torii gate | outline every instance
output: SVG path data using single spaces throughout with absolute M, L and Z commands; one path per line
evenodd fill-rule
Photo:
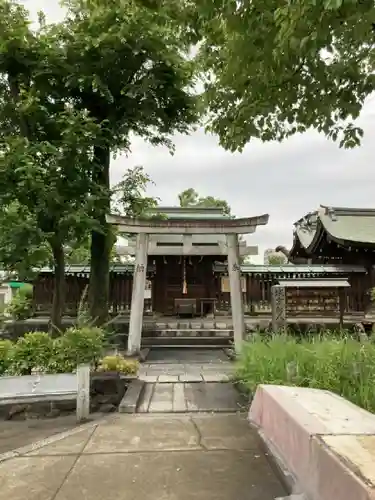
M 241 284 L 238 235 L 254 233 L 258 225 L 268 224 L 269 214 L 247 218 L 231 219 L 216 219 L 188 220 L 176 219 L 168 220 L 146 219 L 136 219 L 112 214 L 106 217 L 107 222 L 116 227 L 119 233 L 130 234 L 136 234 L 135 266 L 134 270 L 128 342 L 128 352 L 132 354 L 140 351 L 144 306 L 144 295 L 146 279 L 149 237 L 150 234 L 178 234 L 186 236 L 197 234 L 225 234 L 228 256 L 228 270 L 230 285 L 230 293 L 235 349 L 239 350 L 245 334 L 245 326 Z

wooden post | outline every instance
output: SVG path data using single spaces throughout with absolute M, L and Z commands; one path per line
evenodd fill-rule
M 88 419 L 90 412 L 90 366 L 88 365 L 82 364 L 77 366 L 77 401 L 76 410 L 77 422 L 79 423 Z

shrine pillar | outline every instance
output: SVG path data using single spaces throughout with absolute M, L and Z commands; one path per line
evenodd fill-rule
M 238 234 L 227 234 L 226 236 L 228 251 L 228 270 L 230 286 L 230 291 L 231 307 L 234 335 L 234 342 L 235 350 L 238 354 L 245 337 L 244 307 L 243 303 L 241 281 L 241 271 L 239 255 Z
M 128 340 L 128 354 L 134 354 L 139 352 L 141 347 L 141 342 L 143 319 L 147 264 L 148 253 L 149 233 L 138 233 L 137 236 L 136 241 L 135 264 L 133 278 L 133 284 L 131 302 L 131 307 Z

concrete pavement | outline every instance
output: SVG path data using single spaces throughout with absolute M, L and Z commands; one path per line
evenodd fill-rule
M 0 500 L 25 500 L 70 500 L 78 498 L 85 500 L 182 500 L 272 500 L 276 497 L 282 497 L 285 493 L 261 449 L 256 433 L 250 429 L 245 416 L 237 414 L 194 414 L 166 415 L 144 414 L 132 415 L 114 414 L 105 419 L 52 437 L 33 446 L 19 450 L 18 454 L 0 462 Z

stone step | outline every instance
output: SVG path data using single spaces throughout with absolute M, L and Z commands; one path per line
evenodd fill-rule
M 172 347 L 208 347 L 218 347 L 222 348 L 229 345 L 232 341 L 232 337 L 197 337 L 187 336 L 161 337 L 155 336 L 157 337 L 142 337 L 142 345 L 149 347 L 157 346 Z
M 217 330 L 222 330 L 233 329 L 233 325 L 232 322 L 229 322 L 217 320 L 204 320 L 200 321 L 194 320 L 177 320 L 179 321 L 163 322 L 156 322 L 150 326 L 149 324 L 150 329 L 158 331 L 171 330 Z
M 203 337 L 207 338 L 211 337 L 222 338 L 233 338 L 233 330 L 229 329 L 202 329 L 198 330 L 188 329 L 170 329 L 166 330 L 148 331 L 146 330 L 142 332 L 142 338 L 176 338 L 181 337 L 190 338 Z

